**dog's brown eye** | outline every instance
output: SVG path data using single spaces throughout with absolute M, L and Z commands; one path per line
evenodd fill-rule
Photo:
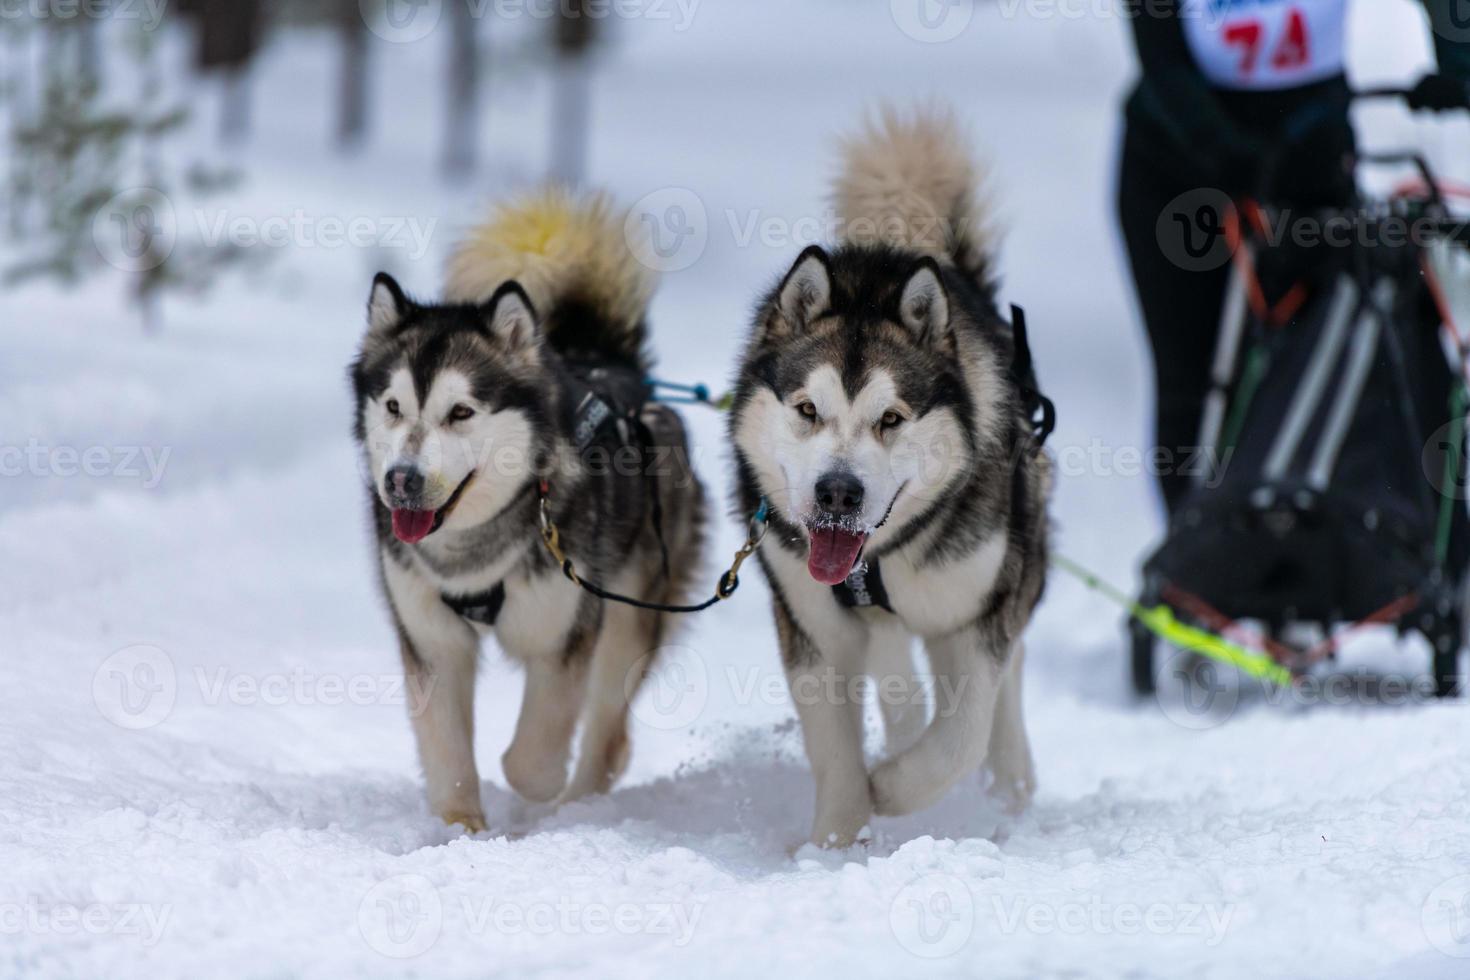
M 904 420 L 897 412 L 889 411 L 882 416 L 881 423 L 882 428 L 889 429 L 896 427 Z
M 800 404 L 797 408 L 799 413 L 805 418 L 814 421 L 817 417 L 817 410 L 814 404 L 808 400 Z
M 400 416 L 400 409 L 399 402 L 395 399 L 389 398 L 385 404 L 385 408 L 390 415 L 396 417 Z
M 449 413 L 449 421 L 454 422 L 464 421 L 474 416 L 475 412 L 473 409 L 465 405 L 460 404 L 454 406 Z

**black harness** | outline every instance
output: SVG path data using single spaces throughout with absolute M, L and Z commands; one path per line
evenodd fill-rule
M 597 364 L 573 364 L 565 383 L 567 402 L 571 407 L 569 426 L 578 453 L 585 452 L 609 430 L 615 431 L 617 446 L 649 445 L 650 437 L 639 416 L 643 408 L 652 398 L 652 388 L 639 369 Z
M 1039 453 L 1055 426 L 1056 416 L 1054 404 L 1040 392 L 1030 351 L 1024 309 L 1012 304 L 1013 356 L 1008 374 L 1019 394 L 1033 440 L 1031 448 L 1032 454 Z M 889 613 L 894 612 L 882 578 L 879 559 L 873 558 L 856 564 L 846 580 L 832 587 L 834 597 L 841 606 L 852 609 L 879 608 Z M 1013 518 L 1023 515 L 1026 507 L 1024 475 L 1017 458 L 1013 466 L 1012 507 Z
M 639 417 L 643 408 L 652 398 L 652 389 L 640 371 L 633 368 L 573 362 L 564 382 L 570 416 L 567 421 L 577 453 L 582 454 L 607 433 L 614 433 L 618 447 L 636 446 L 645 451 L 652 441 L 652 435 Z M 441 599 L 455 614 L 468 621 L 488 627 L 494 626 L 506 600 L 505 584 L 501 582 L 486 591 L 468 596 L 455 596 L 441 592 Z M 662 508 L 651 466 L 644 468 L 649 475 L 653 525 L 662 550 Z
M 878 559 L 859 561 L 844 582 L 832 586 L 834 595 L 839 604 L 847 608 L 865 608 L 876 607 L 890 613 L 894 612 L 884 586 Z
M 1030 350 L 1025 313 L 1021 307 L 1012 304 L 1013 357 L 1009 372 L 1012 382 L 1016 385 L 1033 437 L 1032 456 L 1040 452 L 1046 441 L 1055 428 L 1056 416 L 1055 404 L 1040 391 Z
M 453 611 L 463 619 L 489 627 L 493 627 L 500 613 L 506 598 L 504 582 L 497 584 L 487 592 L 465 597 L 452 597 L 448 595 L 441 595 L 442 601 Z

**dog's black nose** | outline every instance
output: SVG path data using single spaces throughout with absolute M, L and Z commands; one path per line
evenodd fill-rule
M 816 500 L 823 514 L 839 517 L 845 517 L 855 514 L 861 509 L 864 497 L 864 488 L 861 482 L 849 473 L 837 471 L 825 474 L 816 482 Z
M 426 482 L 424 474 L 413 466 L 394 466 L 388 470 L 385 476 L 385 489 L 389 496 L 401 499 L 415 498 L 422 493 Z

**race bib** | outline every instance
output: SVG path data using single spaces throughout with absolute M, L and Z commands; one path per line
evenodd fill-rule
M 1222 88 L 1257 90 L 1290 88 L 1328 78 L 1344 71 L 1346 0 L 1184 0 L 1180 8 L 1185 34 L 1196 62 L 1209 80 Z

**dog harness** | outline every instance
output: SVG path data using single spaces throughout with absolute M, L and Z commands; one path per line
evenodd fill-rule
M 651 400 L 652 389 L 641 373 L 629 368 L 574 364 L 567 380 L 568 403 L 574 406 L 569 425 L 578 453 L 585 452 L 608 429 L 615 429 L 618 445 L 626 448 L 646 438 L 639 420 L 640 411 Z
M 441 594 L 442 602 L 463 619 L 489 627 L 494 627 L 502 608 L 507 594 L 503 581 L 486 592 L 464 597 L 453 597 Z
M 572 406 L 569 428 L 578 454 L 585 453 L 606 431 L 613 430 L 619 447 L 647 445 L 652 438 L 638 416 L 644 405 L 651 400 L 651 388 L 639 372 L 626 368 L 574 363 L 565 380 L 567 395 L 566 403 Z M 459 596 L 441 593 L 441 601 L 465 621 L 493 628 L 505 603 L 506 589 L 502 581 L 486 591 L 468 596 Z M 650 474 L 652 518 L 657 536 L 662 547 L 662 510 L 656 487 Z
M 889 613 L 894 613 L 884 586 L 877 558 L 858 562 L 844 582 L 832 586 L 833 592 L 839 604 L 847 608 L 880 608 Z

